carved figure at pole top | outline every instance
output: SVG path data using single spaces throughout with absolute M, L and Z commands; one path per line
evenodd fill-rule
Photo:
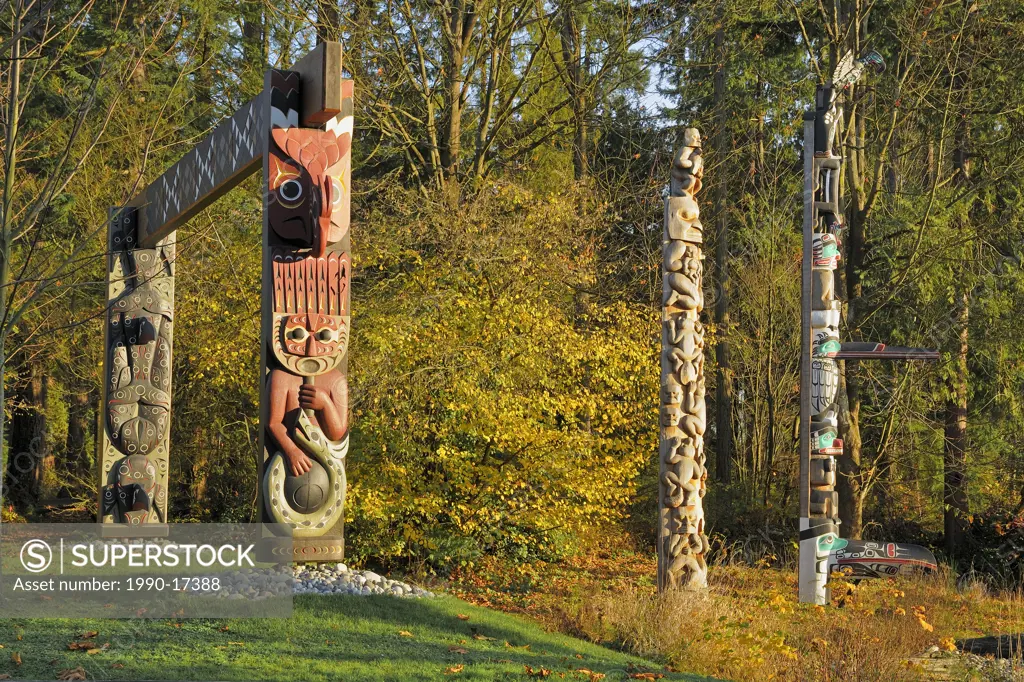
M 267 375 L 269 455 L 264 478 L 266 506 L 272 520 L 291 526 L 294 537 L 314 537 L 329 531 L 342 517 L 346 483 L 344 463 L 348 445 L 348 387 L 344 364 L 347 353 L 350 321 L 349 306 L 350 259 L 348 254 L 350 158 L 352 130 L 351 112 L 332 120 L 324 130 L 298 127 L 296 73 L 273 72 L 267 187 L 270 193 L 267 207 L 273 284 L 271 350 Z
M 702 503 L 707 479 L 703 439 L 706 428 L 704 365 L 704 328 L 699 318 L 704 305 L 703 280 L 702 227 L 694 194 L 700 190 L 703 171 L 699 132 L 688 128 L 684 135 L 684 144 L 673 157 L 669 195 L 666 199 L 663 244 L 663 276 L 660 417 L 659 537 L 658 542 L 659 571 L 658 580 L 659 589 L 706 587 L 706 556 L 708 548 Z

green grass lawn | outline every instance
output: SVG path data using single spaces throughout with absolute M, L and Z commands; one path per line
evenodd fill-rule
M 664 680 L 703 680 L 698 676 L 667 673 L 661 665 L 559 634 L 553 634 L 524 619 L 475 606 L 451 597 L 426 600 L 374 596 L 366 597 L 305 595 L 296 598 L 294 616 L 289 619 L 208 620 L 173 621 L 17 619 L 0 620 L 0 678 L 54 680 L 62 671 L 83 667 L 89 680 L 264 680 L 311 681 L 524 680 L 540 678 L 549 670 L 548 679 L 615 681 L 629 679 L 629 674 L 648 671 L 664 675 Z M 68 645 L 89 631 L 99 631 L 93 640 L 99 653 L 68 649 Z M 579 670 L 605 674 L 604 679 Z

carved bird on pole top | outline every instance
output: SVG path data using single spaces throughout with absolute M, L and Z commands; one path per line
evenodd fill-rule
M 836 92 L 846 89 L 850 85 L 858 81 L 867 67 L 872 66 L 877 74 L 884 72 L 886 64 L 880 54 L 875 51 L 870 51 L 859 59 L 855 59 L 852 51 L 848 51 L 839 62 L 832 76 L 832 83 Z

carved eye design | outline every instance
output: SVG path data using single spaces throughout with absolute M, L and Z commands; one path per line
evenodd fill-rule
M 343 199 L 343 188 L 341 182 L 336 178 L 331 176 L 330 181 L 332 186 L 331 188 L 332 206 L 336 209 L 340 207 Z
M 278 196 L 282 204 L 292 209 L 301 203 L 303 195 L 303 188 L 301 182 L 295 178 L 289 178 L 282 183 L 278 189 Z
M 288 337 L 293 340 L 298 341 L 304 341 L 308 336 L 307 330 L 301 327 L 297 327 L 288 332 Z
M 329 329 L 325 328 L 317 331 L 317 339 L 323 343 L 328 343 L 336 340 L 336 331 Z

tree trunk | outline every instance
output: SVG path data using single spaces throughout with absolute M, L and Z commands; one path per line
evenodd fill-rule
M 574 135 L 573 150 L 574 179 L 581 180 L 589 175 L 588 139 L 587 121 L 588 107 L 582 49 L 582 36 L 573 3 L 564 3 L 562 10 L 561 43 L 563 62 L 566 73 L 567 89 L 572 103 Z
M 68 414 L 68 432 L 66 442 L 67 461 L 69 462 L 69 469 L 81 475 L 86 475 L 93 470 L 94 458 L 88 447 L 90 423 L 90 412 L 91 402 L 89 393 L 85 391 L 72 394 Z
M 724 48 L 725 40 L 724 29 L 720 20 L 714 36 L 716 63 L 713 85 L 716 124 L 716 148 L 720 165 L 715 193 L 716 236 L 715 263 L 717 283 L 714 317 L 718 337 L 715 347 L 716 369 L 716 440 L 715 444 L 716 462 L 716 474 L 719 481 L 728 483 L 732 476 L 733 441 L 732 426 L 732 406 L 734 389 L 729 356 L 728 332 L 730 323 L 729 304 L 729 245 L 726 174 L 723 163 L 728 154 L 730 138 L 727 130 L 725 53 Z
M 339 39 L 340 31 L 340 14 L 337 0 L 318 0 L 317 5 L 317 44 L 329 41 L 335 41 Z
M 957 341 L 954 353 L 954 374 L 951 380 L 951 396 L 946 405 L 943 454 L 944 476 L 944 520 L 945 542 L 947 552 L 952 555 L 956 553 L 961 545 L 967 522 L 968 510 L 968 497 L 966 472 L 967 448 L 967 400 L 968 380 L 967 367 L 969 298 L 965 290 L 959 297 L 955 313 L 955 328 L 957 332 Z
M 45 375 L 41 363 L 34 362 L 31 369 L 30 390 L 30 406 L 33 425 L 31 445 L 35 464 L 33 474 L 32 491 L 37 501 L 52 499 L 56 492 L 56 474 L 54 470 L 55 458 L 49 443 L 47 415 L 49 404 L 50 377 Z
M 5 348 L 9 318 L 8 285 L 10 280 L 11 228 L 12 205 L 15 188 L 16 148 L 20 110 L 21 40 L 18 36 L 21 28 L 22 10 L 21 0 L 11 3 L 11 34 L 13 38 L 10 49 L 10 71 L 8 79 L 8 89 L 4 167 L 5 180 L 0 208 L 0 463 L 9 464 L 7 459 L 4 379 L 7 359 Z M 0 499 L 4 495 L 2 475 L 0 476 Z M 7 467 L 0 467 L 5 472 Z
M 259 93 L 263 88 L 264 74 L 268 60 L 264 48 L 264 19 L 261 5 L 251 2 L 245 7 L 243 17 L 242 38 L 243 70 L 241 75 L 244 96 L 251 97 Z
M 858 384 L 855 371 L 846 363 L 847 367 L 840 370 L 838 395 L 839 411 L 838 422 L 845 452 L 839 459 L 839 474 L 836 488 L 839 494 L 839 511 L 842 537 L 860 539 L 863 527 L 863 497 L 861 487 L 861 466 L 862 444 L 859 426 L 859 419 L 861 403 Z
M 953 367 L 945 410 L 943 453 L 944 484 L 943 495 L 945 545 L 948 553 L 953 556 L 960 551 L 968 522 L 969 507 L 966 465 L 967 457 L 968 364 L 969 318 L 970 296 L 966 268 L 968 254 L 964 253 L 954 283 L 956 290 L 952 329 L 956 332 L 951 351 Z M 970 138 L 968 65 L 959 65 L 953 76 L 953 90 L 959 101 L 953 153 L 954 185 L 960 192 L 970 187 Z M 967 236 L 973 200 L 968 199 L 962 218 L 958 222 L 957 234 Z M 964 51 L 973 45 L 973 34 L 965 30 Z M 965 2 L 965 11 L 971 16 L 971 11 Z
M 953 368 L 945 410 L 943 451 L 944 491 L 943 495 L 945 546 L 950 555 L 956 554 L 962 542 L 968 515 L 968 501 L 966 472 L 967 446 L 967 407 L 968 375 L 967 360 L 968 346 L 969 296 L 965 287 L 957 293 L 954 311 L 953 328 L 956 336 L 952 350 Z M 963 188 L 969 184 L 969 170 L 967 148 L 968 128 L 965 117 L 960 116 L 956 132 L 956 143 L 954 151 L 955 186 Z M 959 234 L 965 234 L 967 227 L 964 219 L 960 225 Z M 958 74 L 956 87 L 960 92 L 963 88 L 962 79 Z M 962 286 L 964 277 L 962 272 L 955 283 Z
M 477 15 L 463 2 L 446 17 L 449 26 L 445 58 L 445 88 L 446 102 L 442 117 L 442 138 L 440 142 L 440 159 L 444 180 L 458 176 L 461 149 L 461 130 L 465 83 L 464 69 L 467 49 L 474 35 Z

